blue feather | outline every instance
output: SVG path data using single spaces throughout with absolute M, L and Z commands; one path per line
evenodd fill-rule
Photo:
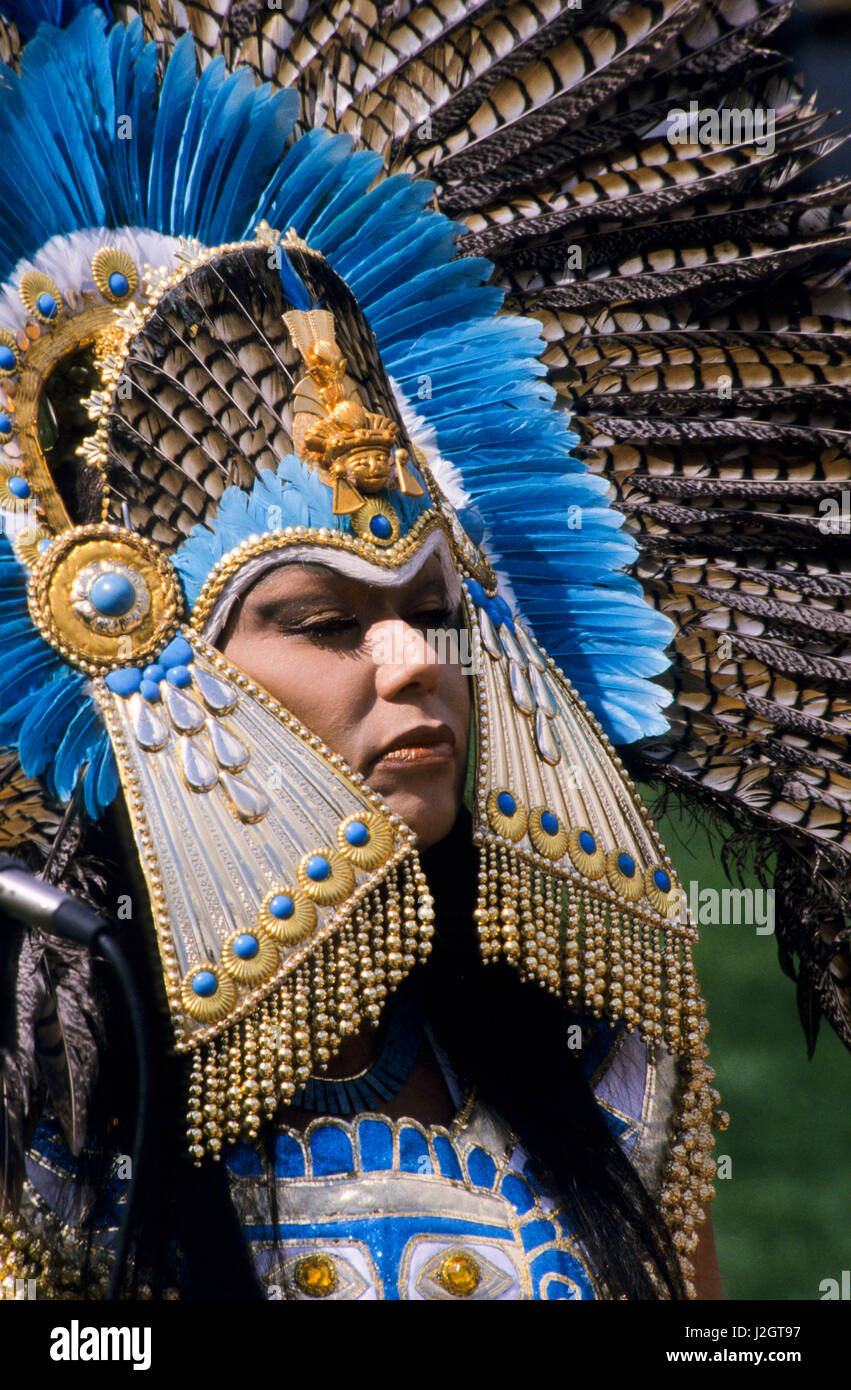
M 68 801 L 74 792 L 82 765 L 91 760 L 105 735 L 97 709 L 92 702 L 86 701 L 77 711 L 62 738 L 49 773 L 48 784 L 61 801 Z
M 21 726 L 18 742 L 20 765 L 27 775 L 34 776 L 43 772 L 54 757 L 68 723 L 74 715 L 86 677 L 80 674 L 69 674 L 46 686 L 32 698 L 30 710 Z

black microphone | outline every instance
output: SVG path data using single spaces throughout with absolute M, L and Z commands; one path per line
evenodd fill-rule
M 150 1110 L 151 1039 L 146 1015 L 126 956 L 112 935 L 113 925 L 74 897 L 36 877 L 19 861 L 6 854 L 0 854 L 0 914 L 95 950 L 111 966 L 124 996 L 135 1044 L 138 1085 L 132 1152 L 132 1180 L 120 1223 L 107 1299 L 112 1302 L 120 1297 L 129 1253 L 132 1227 L 140 1192 L 139 1175 L 145 1166 L 147 1133 Z
M 76 898 L 45 882 L 29 872 L 21 862 L 6 854 L 0 854 L 0 914 L 4 913 L 18 921 L 89 947 L 93 945 L 100 933 L 110 929 L 110 923 Z

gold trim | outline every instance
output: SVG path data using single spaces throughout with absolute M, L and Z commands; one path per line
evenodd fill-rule
M 444 519 L 435 511 L 427 511 L 420 516 L 408 532 L 392 547 L 384 551 L 366 545 L 350 535 L 327 528 L 289 527 L 250 537 L 225 555 L 213 566 L 192 609 L 186 631 L 200 637 L 207 622 L 226 585 L 248 560 L 275 550 L 306 544 L 344 550 L 383 568 L 396 568 L 418 549 L 434 529 L 441 528 L 451 547 L 453 543 Z
M 22 471 L 37 497 L 48 524 L 55 533 L 63 532 L 73 525 L 54 483 L 39 440 L 38 420 L 43 390 L 52 373 L 62 360 L 96 341 L 102 331 L 114 322 L 115 309 L 107 303 L 87 308 L 71 317 L 65 317 L 31 344 L 22 358 L 15 402 L 17 433 L 22 452 Z

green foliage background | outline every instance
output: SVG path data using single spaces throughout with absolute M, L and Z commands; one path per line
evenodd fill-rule
M 710 1062 L 717 1074 L 716 1087 L 731 1118 L 730 1128 L 717 1135 L 716 1156 L 730 1155 L 730 1179 L 717 1182 L 712 1211 L 721 1272 L 726 1298 L 820 1300 L 820 1282 L 851 1269 L 851 1106 L 849 1100 L 851 1057 L 828 1025 L 822 1022 L 813 1060 L 809 1062 L 797 1012 L 794 983 L 780 971 L 774 935 L 757 935 L 753 925 L 701 926 L 695 964 L 708 1009 Z M 718 843 L 674 813 L 658 819 L 658 827 L 684 885 L 696 879 L 700 889 L 758 885 L 749 873 L 739 883 L 722 872 Z

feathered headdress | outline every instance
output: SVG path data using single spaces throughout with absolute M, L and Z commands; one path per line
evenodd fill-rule
M 642 742 L 640 766 L 763 827 L 781 826 L 805 876 L 827 865 L 788 945 L 801 955 L 803 986 L 844 1030 L 846 1003 L 810 905 L 830 901 L 835 931 L 847 900 L 841 558 L 829 534 L 826 561 L 800 559 L 829 479 L 849 477 L 842 439 L 847 384 L 844 185 L 799 198 L 784 191 L 791 174 L 830 145 L 793 83 L 745 66 L 743 55 L 776 18 L 671 4 L 596 12 L 482 5 L 344 7 L 329 31 L 321 10 L 295 21 L 248 6 L 194 7 L 182 38 L 155 6 L 110 31 L 100 10 L 83 6 L 65 31 L 6 28 L 3 43 L 19 71 L 0 93 L 0 120 L 9 148 L 28 147 L 17 200 L 0 207 L 6 281 L 0 306 L 4 460 L 0 490 L 11 540 L 2 553 L 2 738 L 60 802 L 80 784 L 87 813 L 96 818 L 122 785 L 142 855 L 178 1041 L 198 1058 L 193 1096 L 225 1094 L 228 1030 L 238 1030 L 243 1059 L 276 1052 L 277 1081 L 248 1076 L 234 1110 L 191 1125 L 196 1149 L 248 1126 L 309 1070 L 316 1031 L 339 1037 L 428 946 L 430 906 L 409 835 L 342 766 L 214 651 L 208 626 L 244 566 L 310 543 L 387 570 L 439 543 L 463 582 L 480 698 L 474 820 L 484 869 L 478 917 L 482 946 L 591 1011 L 621 1018 L 685 1058 L 693 1087 L 686 1154 L 667 1202 L 681 1213 L 702 1201 L 703 1031 L 675 876 L 612 745 Z M 778 117 L 772 149 L 665 138 L 665 113 L 699 93 L 722 112 L 769 99 Z M 192 824 L 206 845 L 239 836 L 239 893 L 221 896 L 221 870 L 192 849 Z M 298 1054 L 293 1021 L 317 1017 L 332 937 L 344 991 Z M 58 387 L 74 369 L 95 421 L 88 438 Z M 297 815 L 306 785 L 321 786 L 334 823 Z M 265 774 L 283 746 L 297 777 L 276 788 Z M 390 933 L 354 970 L 368 921 Z M 572 418 L 552 408 L 556 391 L 570 400 Z M 376 953 L 399 958 L 380 979 Z

